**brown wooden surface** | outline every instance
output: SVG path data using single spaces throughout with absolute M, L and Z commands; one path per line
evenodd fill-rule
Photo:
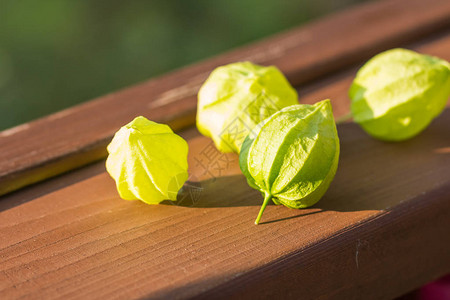
M 313 208 L 305 210 L 291 210 L 284 207 L 269 206 L 264 217 L 264 224 L 255 227 L 253 221 L 262 199 L 258 193 L 250 189 L 234 164 L 217 180 L 202 183 L 204 190 L 195 207 L 183 207 L 170 205 L 150 206 L 137 202 L 126 202 L 118 198 L 112 180 L 104 173 L 1 212 L 0 247 L 0 286 L 2 298 L 35 297 L 52 298 L 93 298 L 159 296 L 186 298 L 195 295 L 246 297 L 278 295 L 311 298 L 318 296 L 354 297 L 361 295 L 390 297 L 398 295 L 449 271 L 449 248 L 450 209 L 449 205 L 450 113 L 448 109 L 425 133 L 410 142 L 399 144 L 382 143 L 369 138 L 354 124 L 340 125 L 339 129 L 342 145 L 342 153 L 338 175 L 325 198 Z M 210 142 L 202 136 L 190 140 L 191 166 L 195 166 L 193 159 Z
M 189 161 L 192 185 L 203 188 L 199 199 L 190 197 L 189 188 L 179 195 L 183 205 L 168 204 L 155 206 L 121 200 L 118 196 L 113 182 L 100 163 L 3 197 L 0 203 L 0 298 L 96 298 L 100 299 L 153 297 L 158 298 L 275 298 L 293 299 L 338 298 L 390 298 L 398 296 L 450 271 L 450 109 L 448 109 L 417 138 L 401 143 L 385 143 L 370 138 L 354 123 L 338 125 L 342 151 L 337 175 L 325 197 L 314 208 L 295 210 L 273 205 L 267 208 L 261 225 L 255 226 L 253 222 L 262 201 L 261 195 L 248 187 L 238 168 L 236 155 L 217 156 L 209 165 L 211 174 L 206 173 L 196 160 L 204 160 L 204 150 L 211 146 L 211 141 L 199 135 L 193 127 L 180 133 L 188 139 L 190 148 Z M 356 69 L 349 69 L 308 86 L 301 93 L 301 102 L 314 102 L 328 97 L 332 99 L 335 115 L 343 115 L 348 109 L 347 89 Z M 444 33 L 412 47 L 419 51 L 450 59 L 450 34 Z M 223 170 L 214 169 L 214 162 L 219 163 Z
M 242 60 L 249 60 L 262 64 L 276 64 L 294 85 L 299 85 L 363 60 L 382 50 L 403 44 L 450 27 L 450 2 L 446 0 L 391 0 L 373 2 L 348 10 L 255 44 L 231 52 L 131 88 L 63 111 L 39 120 L 22 125 L 0 133 L 0 195 L 99 159 L 105 156 L 105 147 L 116 129 L 138 115 L 143 115 L 160 122 L 168 122 L 177 130 L 193 123 L 196 100 L 195 96 L 199 86 L 213 68 L 226 63 Z

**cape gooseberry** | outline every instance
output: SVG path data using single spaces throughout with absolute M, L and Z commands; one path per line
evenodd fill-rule
M 311 105 L 294 105 L 282 109 L 256 126 L 243 143 L 239 158 L 240 167 L 247 179 L 248 184 L 252 187 L 261 191 L 264 196 L 264 201 L 255 223 L 258 224 L 266 206 L 271 199 L 275 204 L 282 204 L 290 208 L 304 208 L 314 205 L 324 195 L 335 175 L 337 169 L 340 149 L 338 136 L 329 99 Z
M 280 109 L 298 103 L 297 91 L 292 87 L 282 73 L 275 66 L 265 67 L 248 62 L 239 62 L 219 67 L 213 71 L 200 89 L 198 96 L 197 119 L 197 129 L 204 135 L 212 138 L 218 150 L 222 152 L 234 152 L 238 153 L 245 138 L 254 126 Z
M 157 204 L 166 199 L 175 200 L 178 192 L 188 177 L 187 169 L 188 165 L 187 160 L 188 146 L 186 141 L 171 130 L 169 126 L 153 122 L 143 117 L 138 117 L 120 129 L 115 135 L 112 141 L 107 148 L 109 155 L 106 162 L 106 170 L 116 182 L 116 186 L 121 198 L 128 200 L 138 199 L 149 204 Z
M 432 56 L 424 55 L 405 49 L 392 49 L 379 54 L 367 62 L 358 72 L 348 93 L 351 99 L 351 109 L 355 122 L 359 123 L 366 132 L 379 139 L 389 141 L 401 141 L 412 137 L 418 134 L 428 126 L 430 122 L 442 112 L 450 95 L 450 64 L 446 61 Z

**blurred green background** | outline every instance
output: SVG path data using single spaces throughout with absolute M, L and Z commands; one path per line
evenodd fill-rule
M 213 1 L 209 0 L 169 1 L 130 1 L 20 0 L 0 0 L 0 130 L 14 126 L 161 74 L 176 68 L 293 27 L 363 0 L 294 0 L 290 1 L 274 0 L 233 0 Z

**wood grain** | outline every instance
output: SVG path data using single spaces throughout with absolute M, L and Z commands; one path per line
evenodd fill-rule
M 180 129 L 192 124 L 194 119 L 196 101 L 195 96 L 199 86 L 214 67 L 234 61 L 249 60 L 265 65 L 272 64 L 280 68 L 294 85 L 299 85 L 363 60 L 382 50 L 404 44 L 450 26 L 450 2 L 446 0 L 390 0 L 365 4 L 331 16 L 308 25 L 188 67 L 162 77 L 151 80 L 142 84 L 63 111 L 39 120 L 4 131 L 0 133 L 0 195 L 24 186 L 89 163 L 105 156 L 105 146 L 118 128 L 140 114 L 157 121 L 169 123 L 174 129 Z
M 215 153 L 210 140 L 199 135 L 193 127 L 181 133 L 189 140 L 190 182 L 179 195 L 177 205 L 169 203 L 152 207 L 136 201 L 128 202 L 118 198 L 112 179 L 105 172 L 88 178 L 14 206 L 5 207 L 0 213 L 0 298 L 93 299 L 168 298 L 172 299 L 211 298 L 321 299 L 394 298 L 450 271 L 450 122 L 450 107 L 416 138 L 400 143 L 385 143 L 370 138 L 356 124 L 346 123 L 338 126 L 342 150 L 337 175 L 325 197 L 311 209 L 298 210 L 272 205 L 267 208 L 261 226 L 252 224 L 263 199 L 258 192 L 249 188 L 237 165 L 237 155 Z M 331 97 L 336 114 L 345 113 L 348 101 L 345 91 L 352 74 L 345 73 L 327 78 L 327 85 L 318 84 L 304 95 L 304 101 Z M 415 49 L 447 58 L 450 52 L 450 34 Z M 21 192 L 17 192 L 10 200 L 21 199 Z
M 342 151 L 338 173 L 328 193 L 315 207 L 303 210 L 293 210 L 274 205 L 267 207 L 262 226 L 252 225 L 261 201 L 261 195 L 248 187 L 232 154 L 225 160 L 230 164 L 223 170 L 211 169 L 211 176 L 195 162 L 211 142 L 200 136 L 189 140 L 191 173 L 200 179 L 201 197 L 185 201 L 191 194 L 189 188 L 179 195 L 185 205 L 169 205 L 150 206 L 139 202 L 127 202 L 118 198 L 113 181 L 104 173 L 6 210 L 0 213 L 0 295 L 1 299 L 20 298 L 126 298 L 153 297 L 186 299 L 193 296 L 218 297 L 271 297 L 276 293 L 284 298 L 356 297 L 362 293 L 373 296 L 394 297 L 449 271 L 450 229 L 450 109 L 418 137 L 405 143 L 385 143 L 373 140 L 352 123 L 339 125 Z

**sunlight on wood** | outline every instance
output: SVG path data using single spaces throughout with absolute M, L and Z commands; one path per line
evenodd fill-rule
M 450 147 L 444 147 L 442 148 L 438 148 L 434 150 L 435 153 L 442 154 L 450 154 Z

